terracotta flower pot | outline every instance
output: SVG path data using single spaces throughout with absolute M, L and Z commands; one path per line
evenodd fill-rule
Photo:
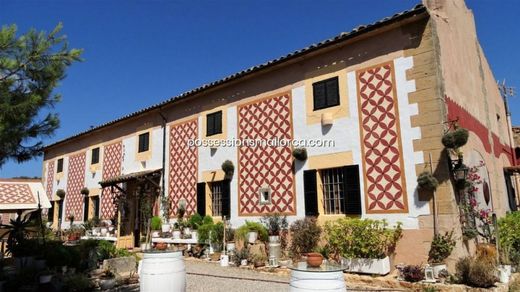
M 323 260 L 323 256 L 319 253 L 307 253 L 307 265 L 311 267 L 318 267 L 322 264 Z
M 160 242 L 156 244 L 155 248 L 159 250 L 166 250 L 167 248 L 167 243 L 161 242 Z

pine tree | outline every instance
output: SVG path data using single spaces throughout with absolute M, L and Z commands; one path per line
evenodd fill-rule
M 80 61 L 81 49 L 69 49 L 65 35 L 60 35 L 62 26 L 60 22 L 52 32 L 48 33 L 32 29 L 24 35 L 17 36 L 17 25 L 3 26 L 0 32 L 0 167 L 10 159 L 23 162 L 41 154 L 43 145 L 42 138 L 52 135 L 59 126 L 59 119 L 57 113 L 52 112 L 54 105 L 61 100 L 61 96 L 52 92 L 65 76 L 66 69 L 75 61 Z

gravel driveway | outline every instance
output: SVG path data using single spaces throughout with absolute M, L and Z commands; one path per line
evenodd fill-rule
M 187 292 L 212 292 L 223 291 L 230 292 L 237 291 L 242 291 L 246 292 L 251 291 L 270 291 L 268 292 L 288 291 L 289 285 L 289 277 L 257 272 L 246 269 L 234 267 L 220 267 L 218 264 L 193 261 L 185 261 L 187 274 Z

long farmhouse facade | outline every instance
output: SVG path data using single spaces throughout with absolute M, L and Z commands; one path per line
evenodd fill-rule
M 448 161 L 440 138 L 454 123 L 469 130 L 469 141 L 463 148 L 465 165 L 481 165 L 479 172 L 488 187 L 478 195 L 479 203 L 490 208 L 500 217 L 517 206 L 513 187 L 508 188 L 504 168 L 515 164 L 505 107 L 490 68 L 477 39 L 473 15 L 463 2 L 454 1 L 427 1 L 411 9 L 297 51 L 214 82 L 47 146 L 43 164 L 43 183 L 49 199 L 54 202 L 52 222 L 66 228 L 70 214 L 76 223 L 96 216 L 106 221 L 118 217 L 115 205 L 118 196 L 136 195 L 138 183 L 145 182 L 148 190 L 169 197 L 173 208 L 170 217 L 174 218 L 179 204 L 185 204 L 188 215 L 196 212 L 216 216 L 227 216 L 234 226 L 270 213 L 283 213 L 292 221 L 308 216 L 317 216 L 320 222 L 344 216 L 385 219 L 391 224 L 402 222 L 404 236 L 397 248 L 397 261 L 406 258 L 406 262 L 425 262 L 434 227 L 443 231 L 455 228 L 460 235 L 460 215 Z M 311 141 L 327 145 L 304 145 L 308 157 L 301 161 L 293 157 L 294 145 L 257 145 L 253 147 L 210 144 L 214 140 L 225 141 L 264 140 Z M 435 194 L 417 189 L 417 175 L 430 168 L 441 183 Z M 221 165 L 229 160 L 235 168 L 232 175 L 223 171 Z M 134 227 L 119 236 L 134 236 L 138 229 Z M 55 194 L 58 189 L 66 191 L 63 200 Z M 83 188 L 89 188 L 88 196 L 81 193 Z M 464 246 L 458 246 L 458 253 L 464 253 Z

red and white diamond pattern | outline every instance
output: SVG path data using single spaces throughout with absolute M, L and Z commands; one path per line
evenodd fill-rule
M 258 215 L 275 212 L 287 214 L 295 214 L 294 177 L 293 173 L 291 147 L 269 147 L 265 145 L 254 147 L 239 147 L 239 215 Z M 239 139 L 261 139 L 266 141 L 272 139 L 292 139 L 291 112 L 291 97 L 287 94 L 271 98 L 239 107 L 238 113 L 239 133 Z M 271 190 L 271 204 L 260 204 L 259 189 L 268 186 Z
M 401 150 L 400 130 L 396 96 L 395 95 L 392 64 L 390 63 L 381 66 L 358 72 L 358 96 L 362 152 L 365 169 L 365 188 L 367 213 L 406 213 L 408 209 L 406 196 L 405 179 L 403 173 L 403 164 Z
M 85 179 L 86 152 L 84 152 L 69 157 L 68 172 L 67 183 L 67 187 L 65 201 L 66 205 L 65 210 L 66 217 L 73 215 L 75 216 L 75 220 L 82 220 L 83 216 L 83 197 L 80 190 L 84 187 Z
M 102 181 L 112 177 L 121 175 L 121 170 L 123 154 L 123 149 L 122 142 L 118 142 L 104 147 L 103 158 L 103 170 Z M 108 187 L 103 189 L 101 200 L 101 215 L 100 213 L 101 219 L 111 219 L 114 217 L 115 213 L 114 197 L 119 194 L 116 192 L 112 193 L 110 187 Z
M 36 203 L 34 197 L 30 188 L 28 184 L 20 184 L 4 183 L 0 183 L 0 204 L 27 204 Z
M 198 138 L 198 125 L 197 120 L 194 120 L 170 127 L 170 138 L 169 149 L 170 153 L 169 166 L 169 193 L 172 203 L 172 215 L 176 214 L 180 199 L 186 200 L 186 214 L 192 214 L 196 209 L 196 194 L 197 196 L 196 186 L 198 179 L 197 170 L 198 172 L 198 160 L 197 147 L 188 147 L 188 140 Z
M 48 161 L 47 164 L 46 191 L 47 196 L 49 200 L 52 200 L 53 194 L 54 171 L 54 169 L 55 162 L 53 159 L 52 161 Z

